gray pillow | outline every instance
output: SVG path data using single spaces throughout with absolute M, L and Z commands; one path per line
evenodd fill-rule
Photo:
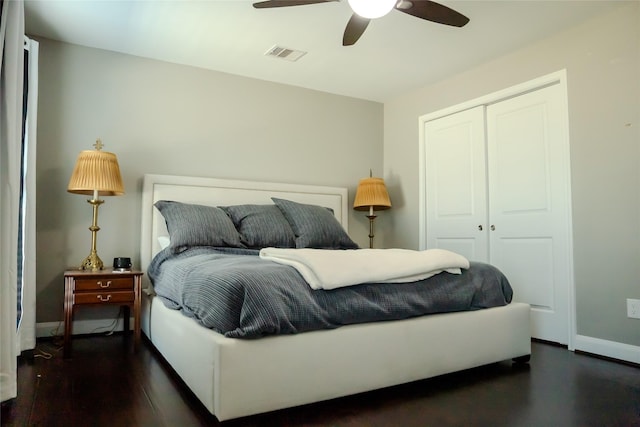
M 272 204 L 259 205 L 255 204 L 246 204 L 221 207 L 220 208 L 228 214 L 240 236 L 241 241 L 246 247 L 259 249 L 266 247 L 295 248 L 295 236 L 288 222 L 278 207 Z
M 296 237 L 296 248 L 341 249 L 357 249 L 358 245 L 351 240 L 341 225 L 334 216 L 331 210 L 321 206 L 304 204 L 282 199 L 272 198 L 275 204 L 281 211 L 289 223 Z
M 216 207 L 182 203 L 174 201 L 161 200 L 155 203 L 155 207 L 159 210 L 165 219 L 170 238 L 170 246 L 173 253 L 181 252 L 190 247 L 195 246 L 240 247 L 244 247 L 240 240 L 240 237 L 231 220 L 224 211 Z

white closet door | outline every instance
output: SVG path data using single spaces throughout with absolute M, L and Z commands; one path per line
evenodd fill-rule
M 463 255 L 471 260 L 488 262 L 488 237 L 486 232 L 487 216 L 487 206 L 484 107 L 481 106 L 425 123 L 424 128 L 426 165 L 426 247 L 447 249 Z
M 490 228 L 489 234 L 490 262 L 502 270 L 509 279 L 514 289 L 514 299 L 532 305 L 532 336 L 564 344 L 568 343 L 568 293 L 570 276 L 569 241 L 570 194 L 568 144 L 563 97 L 558 84 L 487 106 L 487 131 Z

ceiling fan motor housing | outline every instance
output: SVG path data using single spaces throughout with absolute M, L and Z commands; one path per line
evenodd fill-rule
M 355 13 L 364 18 L 373 19 L 379 18 L 389 13 L 395 6 L 397 0 L 379 0 L 375 1 L 369 0 L 347 0 L 351 8 Z

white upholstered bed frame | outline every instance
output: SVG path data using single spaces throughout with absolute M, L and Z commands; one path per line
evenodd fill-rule
M 144 333 L 209 411 L 220 420 L 224 420 L 343 396 L 431 377 L 495 362 L 530 355 L 529 305 L 520 303 L 478 311 L 433 315 L 405 320 L 352 325 L 335 329 L 251 340 L 231 339 L 199 325 L 177 311 L 168 309 L 147 291 L 143 299 L 142 328 Z M 251 203 L 271 203 L 270 196 L 330 207 L 346 230 L 348 221 L 348 196 L 345 188 L 270 183 L 159 175 L 144 175 L 142 204 L 141 267 L 145 271 L 155 253 L 160 250 L 158 237 L 168 235 L 163 218 L 153 206 L 156 201 L 164 199 L 215 206 Z

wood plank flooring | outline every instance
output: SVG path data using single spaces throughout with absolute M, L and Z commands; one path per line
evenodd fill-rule
M 571 352 L 560 347 L 534 341 L 530 365 L 513 365 L 508 361 L 413 383 L 329 401 L 223 422 L 221 426 L 400 426 L 404 427 L 445 426 L 616 426 L 627 427 L 640 426 L 640 368 Z M 34 354 L 51 353 L 51 359 L 21 357 L 19 364 L 19 398 L 2 404 L 2 426 L 172 426 L 215 426 L 220 424 L 189 391 L 145 339 L 138 354 L 133 352 L 131 340 L 120 335 L 81 337 L 73 339 L 73 358 L 64 360 L 60 349 L 51 342 L 40 342 Z M 279 384 L 264 384 L 270 388 Z

